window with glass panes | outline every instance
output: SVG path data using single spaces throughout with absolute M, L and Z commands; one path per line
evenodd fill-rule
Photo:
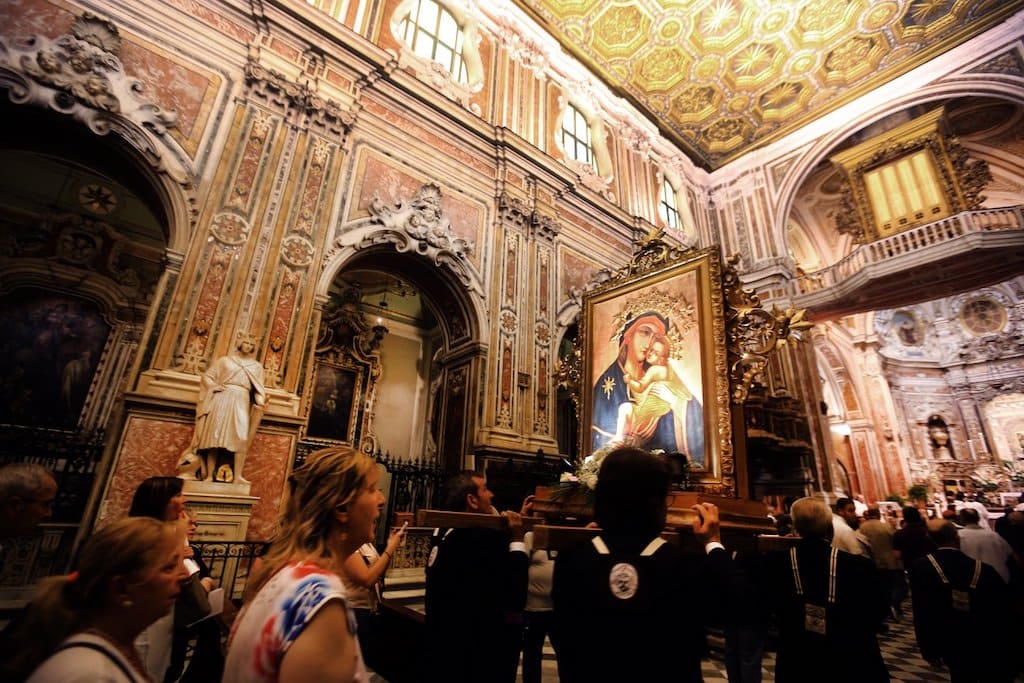
M 467 73 L 462 54 L 464 34 L 454 17 L 448 10 L 433 0 L 419 0 L 408 16 L 402 19 L 399 28 L 404 40 L 418 56 L 440 63 L 458 82 L 467 83 Z
M 566 108 L 563 118 L 562 127 L 562 146 L 567 155 L 577 161 L 596 166 L 591 141 L 590 127 L 586 119 L 580 111 L 570 104 Z
M 667 227 L 675 229 L 679 228 L 679 215 L 676 202 L 676 194 L 675 190 L 667 180 L 662 183 L 659 205 L 659 214 Z

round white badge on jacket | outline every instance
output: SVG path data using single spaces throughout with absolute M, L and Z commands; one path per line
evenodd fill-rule
M 633 597 L 636 593 L 638 582 L 638 573 L 634 566 L 628 563 L 618 563 L 612 567 L 609 577 L 610 588 L 613 595 L 617 598 L 625 600 Z

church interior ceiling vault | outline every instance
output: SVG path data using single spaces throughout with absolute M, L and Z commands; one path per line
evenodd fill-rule
M 789 0 L 785 2 L 761 0 L 514 0 L 616 92 L 642 110 L 671 139 L 680 145 L 695 163 L 711 171 L 764 144 L 792 133 L 798 128 L 989 29 L 1024 6 L 1022 0 Z
M 1024 106 L 1011 101 L 987 97 L 965 96 L 916 104 L 875 121 L 850 136 L 830 150 L 830 155 L 870 139 L 884 137 L 893 129 L 939 106 L 943 108 L 950 133 L 962 142 L 972 157 L 986 161 L 994 177 L 984 188 L 983 208 L 1011 207 L 1019 205 L 1024 181 L 1024 166 L 1020 163 L 1024 152 Z M 975 246 L 948 253 L 940 252 L 886 275 L 881 275 L 860 287 L 837 295 L 828 301 L 808 306 L 808 317 L 815 320 L 832 319 L 858 312 L 909 305 L 993 285 L 1020 274 L 1021 248 L 1018 242 Z M 836 217 L 841 211 L 841 173 L 827 157 L 806 177 L 795 193 L 787 220 L 787 242 L 790 254 L 801 271 L 811 273 L 828 267 L 851 255 L 859 246 L 849 237 L 836 229 Z

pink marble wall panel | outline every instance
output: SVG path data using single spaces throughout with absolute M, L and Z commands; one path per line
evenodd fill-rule
M 387 122 L 404 135 L 426 142 L 433 148 L 453 161 L 458 162 L 471 169 L 480 173 L 489 178 L 494 178 L 494 168 L 491 164 L 476 156 L 467 153 L 463 148 L 448 142 L 448 138 L 444 138 L 434 135 L 411 120 L 403 116 L 388 103 L 373 100 L 367 94 L 362 100 L 365 111 L 379 119 Z
M 473 244 L 474 248 L 469 259 L 477 268 L 481 268 L 481 257 L 484 245 L 481 241 L 481 231 L 483 220 L 483 210 L 479 206 L 459 201 L 449 196 L 442 196 L 442 206 L 450 221 L 452 230 L 455 234 Z
M 132 415 L 127 423 L 119 457 L 105 498 L 105 513 L 98 525 L 120 518 L 127 514 L 135 490 L 142 481 L 151 476 L 175 476 L 179 458 L 192 439 L 193 424 L 166 421 Z M 293 451 L 293 438 L 287 435 L 261 433 L 256 436 L 245 464 L 244 475 L 252 484 L 250 495 L 259 498 L 253 507 L 248 532 L 248 540 L 267 540 L 272 532 L 277 519 L 287 471 Z
M 379 197 L 385 204 L 392 207 L 399 201 L 408 201 L 427 181 L 422 178 L 414 177 L 392 166 L 388 165 L 374 155 L 366 155 L 362 164 L 363 174 L 355 209 L 348 218 L 369 215 L 368 206 L 375 196 Z M 442 187 L 442 208 L 450 222 L 452 230 L 456 235 L 473 243 L 475 247 L 470 260 L 476 267 L 480 268 L 480 257 L 483 245 L 480 240 L 482 217 L 482 207 L 456 200 Z
M 43 0 L 0 0 L 0 14 L 4 16 L 1 31 L 5 35 L 17 38 L 25 38 L 35 35 L 40 35 L 52 38 L 68 33 L 75 16 L 65 8 Z
M 580 257 L 569 251 L 561 251 L 559 299 L 564 300 L 572 287 L 581 289 L 588 283 L 594 272 L 601 268 L 598 264 Z
M 296 304 L 296 292 L 301 290 L 305 270 L 293 271 L 283 266 L 280 270 L 280 287 L 277 300 L 272 318 L 269 349 L 264 362 L 265 366 L 274 368 L 276 372 L 270 386 L 280 386 L 281 375 L 285 360 L 284 352 Z
M 142 82 L 146 89 L 144 95 L 151 98 L 165 111 L 173 111 L 177 112 L 179 129 L 186 138 L 191 137 L 207 93 L 212 86 L 210 77 L 190 69 L 163 56 L 134 43 L 126 41 L 122 43 L 121 57 L 126 73 Z
M 188 339 L 182 349 L 193 354 L 202 354 L 210 340 L 209 334 L 227 278 L 228 270 L 232 262 L 232 254 L 220 244 L 215 244 L 211 249 L 210 263 L 202 284 L 193 317 L 193 323 L 189 328 Z
M 118 519 L 127 514 L 135 490 L 144 479 L 153 476 L 173 476 L 177 474 L 179 458 L 192 439 L 193 424 L 170 422 L 132 415 L 128 420 L 115 469 L 112 474 L 105 501 L 105 515 L 99 523 Z
M 352 80 L 335 69 L 327 68 L 326 71 L 326 80 L 329 82 L 346 90 L 352 86 Z
M 285 57 L 293 62 L 298 62 L 301 54 L 298 50 L 284 42 L 276 38 L 272 38 L 270 44 L 271 50 L 280 55 Z
M 260 499 L 254 506 L 248 529 L 247 540 L 268 540 L 275 529 L 285 487 L 286 478 L 294 451 L 294 437 L 284 434 L 269 434 L 259 433 L 254 440 L 245 464 L 244 476 L 252 483 L 250 494 Z
M 165 3 L 175 7 L 216 29 L 219 33 L 233 37 L 240 43 L 247 44 L 255 38 L 255 33 L 247 28 L 228 19 L 224 16 L 212 10 L 205 4 L 192 0 L 164 0 Z

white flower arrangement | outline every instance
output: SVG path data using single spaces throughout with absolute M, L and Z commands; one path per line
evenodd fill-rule
M 591 490 L 596 490 L 596 486 L 600 467 L 600 460 L 594 458 L 594 456 L 589 456 L 576 466 L 575 471 L 563 473 L 560 478 L 560 484 L 580 484 Z
M 562 474 L 558 483 L 555 488 L 555 497 L 559 497 L 575 490 L 584 490 L 589 497 L 596 489 L 601 463 L 605 456 L 617 446 L 605 445 L 598 449 L 576 465 L 573 472 L 567 472 Z

